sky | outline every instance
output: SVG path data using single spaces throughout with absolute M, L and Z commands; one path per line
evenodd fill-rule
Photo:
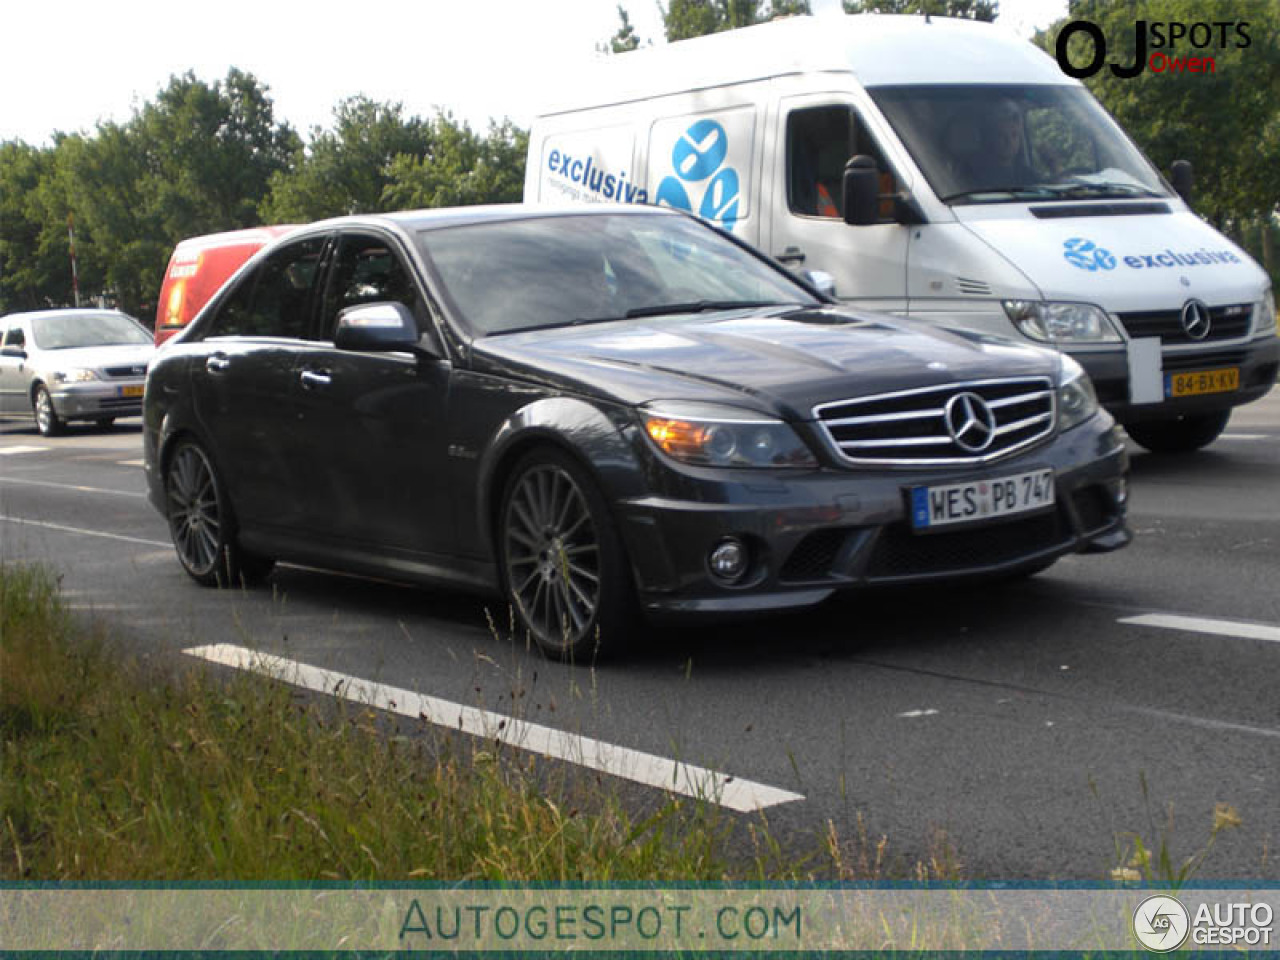
M 335 103 L 359 93 L 378 101 L 402 102 L 408 113 L 431 117 L 439 107 L 483 132 L 491 119 L 508 118 L 525 127 L 552 92 L 574 81 L 575 73 L 618 28 L 617 0 L 313 0 L 214 0 L 204 3 L 158 0 L 4 0 L 0 5 L 0 34 L 6 38 L 0 58 L 0 141 L 16 139 L 47 146 L 54 131 L 91 133 L 99 120 L 124 122 L 174 76 L 190 70 L 207 83 L 222 79 L 232 65 L 251 73 L 268 86 L 277 116 L 305 135 L 316 126 L 329 126 Z M 999 21 L 1024 36 L 1066 14 L 1066 0 L 1001 0 Z M 623 0 L 640 37 L 661 41 L 661 14 L 656 0 Z M 810 0 L 815 13 L 839 8 L 838 0 Z

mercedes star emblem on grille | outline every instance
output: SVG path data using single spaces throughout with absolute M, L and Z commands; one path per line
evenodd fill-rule
M 971 453 L 984 451 L 993 441 L 996 428 L 995 417 L 985 400 L 976 393 L 964 392 L 955 395 L 947 402 L 944 413 L 948 432 L 958 447 Z
M 1181 323 L 1186 334 L 1190 339 L 1198 341 L 1204 340 L 1209 334 L 1211 329 L 1211 315 L 1208 306 L 1200 300 L 1191 299 L 1187 301 L 1181 311 Z

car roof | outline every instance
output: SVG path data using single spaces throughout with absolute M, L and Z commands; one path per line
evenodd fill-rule
M 112 308 L 56 308 L 43 310 L 12 313 L 0 317 L 0 323 L 10 323 L 14 321 L 28 321 L 44 317 L 97 315 L 104 316 L 122 316 L 137 320 L 122 311 Z
M 534 204 L 501 204 L 448 208 L 419 209 L 380 214 L 361 214 L 319 221 L 309 225 L 308 229 L 334 228 L 365 224 L 391 224 L 409 232 L 456 226 L 571 216 L 616 215 L 661 215 L 684 216 L 678 212 L 659 207 L 622 204 L 603 204 L 558 206 Z

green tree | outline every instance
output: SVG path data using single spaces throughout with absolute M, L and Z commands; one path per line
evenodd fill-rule
M 599 52 L 616 54 L 633 51 L 641 45 L 641 41 L 632 24 L 626 9 L 619 4 L 617 10 L 620 21 L 619 29 L 606 43 L 597 45 Z
M 990 22 L 996 20 L 999 5 L 997 0 L 842 0 L 845 13 L 922 14 Z
M 64 293 L 70 289 L 70 267 L 64 226 L 62 250 L 60 255 L 51 250 L 41 251 L 41 240 L 46 220 L 40 193 L 41 184 L 53 177 L 55 166 L 53 150 L 36 148 L 20 141 L 0 142 L 0 313 L 22 309 L 33 309 L 63 302 Z
M 528 134 L 507 121 L 490 125 L 488 136 L 480 137 L 466 123 L 459 125 L 448 114 L 440 114 L 433 122 L 432 146 L 424 156 L 401 154 L 391 160 L 388 183 L 381 198 L 387 209 L 399 209 L 518 202 L 522 197 Z
M 422 159 L 432 150 L 434 133 L 430 123 L 415 116 L 406 116 L 401 103 L 379 103 L 361 95 L 342 100 L 335 108 L 333 130 L 313 130 L 310 144 L 296 152 L 291 170 L 276 172 L 271 181 L 269 194 L 259 209 L 264 219 L 270 222 L 306 222 L 331 216 L 387 210 L 384 193 L 391 182 L 392 163 L 400 156 Z
M 663 11 L 664 31 L 668 42 L 749 26 L 780 17 L 811 12 L 807 0 L 688 0 L 671 0 Z
M 1194 206 L 1215 225 L 1242 240 L 1247 232 L 1260 236 L 1256 223 L 1270 218 L 1280 205 L 1280 181 L 1275 172 L 1280 166 L 1280 7 L 1269 0 L 1217 0 L 1128 0 L 1123 5 L 1099 0 L 1074 0 L 1068 19 L 1096 22 L 1107 39 L 1107 59 L 1126 66 L 1135 60 L 1135 21 L 1247 21 L 1250 44 L 1240 49 L 1232 35 L 1226 48 L 1196 49 L 1186 43 L 1160 51 L 1171 56 L 1213 56 L 1214 72 L 1190 74 L 1146 70 L 1130 80 L 1117 77 L 1106 67 L 1083 82 L 1167 176 L 1175 159 L 1190 159 L 1196 171 Z M 1084 64 L 1094 55 L 1090 39 L 1077 34 L 1067 47 L 1074 63 Z M 1065 18 L 1037 36 L 1036 41 L 1052 55 Z

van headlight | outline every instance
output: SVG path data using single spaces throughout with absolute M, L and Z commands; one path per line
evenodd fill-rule
M 1059 431 L 1066 431 L 1092 417 L 1098 411 L 1098 403 L 1095 391 L 1091 381 L 1082 367 L 1071 357 L 1063 355 L 1061 375 L 1057 392 L 1058 424 Z
M 1255 306 L 1254 313 L 1255 319 L 1253 333 L 1256 338 L 1268 337 L 1274 335 L 1280 335 L 1280 327 L 1277 323 L 1277 317 L 1272 287 L 1268 287 L 1264 292 L 1260 302 Z
M 817 465 L 813 454 L 791 427 L 780 420 L 742 410 L 705 404 L 657 404 L 640 409 L 645 432 L 656 446 L 673 459 L 698 466 L 812 468 Z
M 56 383 L 77 383 L 94 381 L 99 379 L 98 375 L 91 369 L 79 368 L 70 368 L 56 371 L 52 375 L 52 380 Z
M 1021 333 L 1031 339 L 1046 343 L 1067 342 L 1075 344 L 1083 343 L 1120 342 L 1121 338 L 1106 312 L 1096 305 L 1084 303 L 1020 300 L 1004 300 L 1002 304 L 1007 315 Z

